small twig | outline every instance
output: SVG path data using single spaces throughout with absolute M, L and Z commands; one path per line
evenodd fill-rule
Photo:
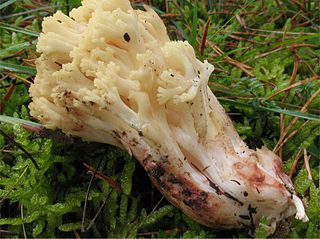
M 14 150 L 9 150 L 1 149 L 0 152 L 7 153 L 12 153 L 13 151 Z
M 10 86 L 8 90 L 4 96 L 0 104 L 0 113 L 2 113 L 4 109 L 5 105 L 5 104 L 10 98 L 14 90 L 16 81 L 14 79 Z
M 294 118 L 284 130 L 284 132 L 282 136 L 277 143 L 277 144 L 274 149 L 275 152 L 278 151 L 276 150 L 284 139 L 284 138 L 288 133 L 291 128 L 295 125 L 299 118 L 300 117 L 294 117 Z M 319 89 L 312 95 L 301 109 L 300 112 L 305 113 L 308 107 L 316 96 L 320 93 L 320 89 Z
M 281 93 L 292 89 L 304 84 L 306 84 L 315 80 L 318 80 L 314 78 L 309 79 L 311 78 L 304 80 L 303 80 L 295 83 L 283 89 L 282 89 L 268 97 L 268 98 L 265 99 L 268 100 L 269 100 L 274 97 Z
M 314 78 L 319 79 L 320 79 L 319 75 L 318 75 L 315 73 L 313 68 L 306 62 L 305 63 L 306 65 L 312 74 Z
M 291 76 L 289 80 L 290 85 L 291 84 L 295 81 L 299 66 L 299 59 L 297 51 L 297 48 L 295 47 L 293 47 L 294 57 L 294 63 L 293 70 Z
M 288 18 L 286 14 L 286 10 L 284 10 L 282 4 L 278 1 L 280 0 L 275 0 L 276 4 L 278 8 L 279 9 L 283 11 L 281 11 L 285 19 L 287 19 Z
M 89 184 L 86 192 L 83 211 L 82 217 L 81 228 L 81 232 L 85 232 L 85 225 L 84 227 L 85 219 L 86 211 L 88 199 L 91 187 L 93 180 L 95 177 L 95 175 L 98 169 L 99 168 L 102 161 L 102 157 L 99 161 L 96 169 L 94 169 L 94 171 L 89 182 Z
M 210 23 L 210 18 L 209 18 L 206 23 L 205 26 L 205 27 L 201 43 L 200 48 L 200 53 L 203 58 L 204 56 L 204 51 L 206 43 L 207 35 Z
M 308 174 L 308 178 L 309 180 L 313 180 L 312 177 L 311 171 L 310 167 L 309 162 L 311 156 L 309 155 L 308 157 L 307 152 L 307 151 L 308 150 L 304 149 L 304 164 Z
M 26 150 L 18 143 L 6 133 L 1 129 L 0 130 L 0 134 L 1 134 L 6 137 L 9 141 L 22 151 L 25 153 L 34 165 L 38 171 L 40 169 L 38 165 L 35 160 L 30 153 Z
M 166 12 L 169 12 L 169 5 L 168 0 L 165 0 L 165 6 Z
M 245 29 L 247 29 L 247 28 L 244 18 L 239 15 L 240 14 L 235 14 L 236 19 L 241 26 Z
M 308 100 L 301 109 L 300 112 L 305 113 L 308 107 L 316 96 L 320 93 L 320 89 L 318 89 Z M 286 131 L 285 134 L 289 131 L 294 124 L 298 121 L 299 117 L 295 117 L 291 122 L 288 127 L 287 127 L 285 131 Z
M 172 13 L 163 13 L 165 14 L 161 14 L 161 18 L 166 18 L 170 19 L 171 18 L 175 18 L 179 16 L 178 14 Z
M 91 228 L 95 221 L 98 216 L 102 210 L 106 203 L 106 200 L 104 200 L 102 204 L 98 210 L 94 217 L 90 222 L 87 228 L 86 227 L 86 231 L 87 231 Z
M 4 85 L 0 80 L 0 85 L 1 85 L 0 89 L 2 89 L 6 92 L 7 92 L 7 88 L 10 88 L 12 86 L 10 85 Z M 21 85 L 25 83 L 22 82 L 19 82 L 14 85 L 18 86 L 16 85 Z
M 222 14 L 230 15 L 233 14 L 233 13 L 227 10 L 223 11 L 218 11 L 214 12 L 214 11 L 208 13 L 209 15 Z
M 299 44 L 292 44 L 292 48 L 305 47 L 314 48 L 318 48 L 319 46 L 315 44 L 311 44 L 301 43 Z
M 20 80 L 30 85 L 32 84 L 32 82 L 26 79 L 15 74 L 14 74 L 7 72 L 6 74 L 12 77 Z
M 3 81 L 7 78 L 8 78 L 8 75 L 7 74 L 1 78 L 0 81 L 1 87 L 5 90 L 3 91 L 7 92 L 7 88 L 6 90 L 7 87 L 4 86 L 2 82 Z
M 302 130 L 309 121 L 308 119 L 307 121 L 306 121 L 297 129 L 291 132 L 281 143 L 278 147 L 281 149 L 287 141 L 293 137 L 295 135 Z M 277 149 L 274 150 L 277 151 Z
M 78 232 L 79 231 L 74 230 L 75 237 L 76 239 L 80 239 L 81 238 Z
M 287 133 L 284 124 L 284 116 L 281 112 L 280 117 L 280 131 L 281 129 L 280 136 L 278 142 L 273 151 L 275 152 L 277 151 L 276 149 L 278 145 L 279 147 L 279 157 L 282 158 L 283 150 L 283 146 L 284 144 L 288 139 L 284 142 L 283 140 Z M 296 77 L 297 72 L 299 63 L 299 60 L 296 48 L 293 48 L 294 52 L 294 65 L 293 70 L 291 76 L 289 80 L 289 83 L 292 84 Z M 284 102 L 288 95 L 288 93 L 287 91 L 285 95 L 282 99 L 281 102 Z
M 280 139 L 283 138 L 284 132 L 284 115 L 282 112 L 280 115 Z M 279 156 L 282 160 L 283 152 L 283 144 L 281 144 L 279 148 Z M 275 152 L 276 152 L 276 148 L 277 144 L 273 150 Z
M 306 10 L 304 6 L 302 5 L 304 4 L 299 1 L 295 0 L 291 0 L 291 2 L 292 2 L 302 10 L 305 12 Z
M 282 50 L 288 49 L 288 46 L 283 46 L 281 47 L 277 47 L 272 50 L 268 52 L 263 53 L 254 57 L 256 58 L 254 59 L 258 59 L 269 55 Z M 314 48 L 318 46 L 311 44 L 310 44 L 295 44 L 294 46 L 295 48 L 300 47 L 305 47 Z
M 300 149 L 297 154 L 292 165 L 289 175 L 290 178 L 292 178 L 294 172 L 297 165 L 298 161 L 301 156 L 301 153 L 302 149 Z
M 22 178 L 23 176 L 27 171 L 28 167 L 24 167 L 26 168 L 24 170 L 16 181 L 7 192 L 4 196 L 3 194 L 1 201 L 0 199 L 0 205 L 1 205 L 10 193 L 16 186 Z
M 265 32 L 277 34 L 283 35 L 284 33 L 284 31 L 280 31 L 268 30 L 259 29 L 251 28 L 246 28 L 249 30 L 261 32 Z M 287 35 L 300 35 L 298 36 L 305 35 L 313 36 L 317 33 L 313 33 L 297 32 L 286 32 Z
M 35 67 L 35 61 L 38 59 L 36 58 L 31 58 L 27 59 L 22 59 L 25 65 L 33 67 Z
M 9 235 L 17 235 L 18 233 L 11 231 L 0 229 L 0 235 L 6 234 Z
M 231 33 L 235 35 L 242 35 L 257 36 L 269 38 L 274 38 L 278 39 L 278 37 L 274 36 L 271 34 L 262 34 L 250 32 L 237 32 L 227 31 L 223 31 L 226 33 Z
M 175 6 L 178 11 L 179 12 L 182 19 L 185 19 L 186 24 L 187 22 L 186 20 L 187 18 L 179 5 L 176 0 L 175 0 L 171 2 L 175 5 Z M 185 27 L 189 30 L 188 31 L 192 32 L 191 31 L 191 29 L 189 25 L 187 23 Z
M 245 64 L 240 62 L 233 59 L 228 56 L 225 56 L 224 59 L 229 63 L 236 66 L 237 67 L 243 71 L 247 74 L 252 77 L 254 76 L 249 70 L 253 69 L 249 66 Z M 210 42 L 209 43 L 210 47 L 220 56 L 224 55 L 225 54 L 219 47 L 214 44 Z
M 37 6 L 30 4 L 23 4 L 20 6 L 24 8 L 37 9 L 38 6 Z
M 59 6 L 47 6 L 43 7 L 39 7 L 35 9 L 25 11 L 11 14 L 4 16 L 0 16 L 0 21 L 13 17 L 16 17 L 24 15 L 30 14 L 34 12 L 41 12 L 39 11 L 43 10 L 43 12 L 52 13 L 54 9 L 55 8 L 59 8 Z
M 144 236 L 151 237 L 149 236 L 159 235 L 160 232 L 158 231 L 155 231 L 151 232 L 143 232 L 137 233 L 137 236 Z M 173 229 L 165 230 L 163 231 L 167 234 L 170 234 L 178 232 L 183 232 L 187 231 L 183 228 L 175 228 Z
M 302 11 L 300 10 L 296 12 L 291 18 L 292 23 L 293 23 L 298 20 L 295 20 L 301 15 Z
M 157 203 L 153 209 L 150 214 L 152 214 L 160 204 L 163 200 L 164 198 L 164 196 L 162 196 L 158 203 Z
M 95 177 L 102 180 L 108 184 L 120 193 L 122 193 L 122 189 L 118 182 L 109 177 L 105 175 L 101 172 L 94 169 L 89 165 L 85 163 L 83 165 L 88 169 L 88 173 L 92 174 Z
M 24 216 L 23 208 L 23 204 L 21 204 L 20 209 L 22 221 L 24 221 Z M 25 227 L 24 222 L 22 224 L 23 234 L 25 239 L 27 239 L 27 237 Z
M 230 38 L 241 41 L 245 41 L 249 42 L 253 44 L 260 44 L 264 45 L 266 43 L 262 42 L 258 42 L 254 40 L 242 37 L 241 37 L 234 35 L 230 35 Z

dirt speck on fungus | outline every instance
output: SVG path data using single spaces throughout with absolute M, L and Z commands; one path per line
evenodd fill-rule
M 131 39 L 129 34 L 127 33 L 126 32 L 123 36 L 124 40 L 128 42 L 130 42 Z

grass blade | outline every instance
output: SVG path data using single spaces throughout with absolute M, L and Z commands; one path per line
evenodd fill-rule
M 193 8 L 193 14 L 192 27 L 190 41 L 190 46 L 191 44 L 194 48 L 196 41 L 197 34 L 198 18 L 198 9 L 196 4 Z
M 261 106 L 259 106 L 259 109 L 264 110 L 270 111 L 278 113 L 282 113 L 283 114 L 292 116 L 309 120 L 317 121 L 320 122 L 320 116 L 312 114 L 299 112 L 300 111 L 294 111 L 278 108 L 273 108 Z
M 282 45 L 286 45 L 295 43 L 300 42 L 302 42 L 309 39 L 319 39 L 320 37 L 320 33 L 315 33 L 314 35 L 302 36 L 292 39 L 285 40 L 278 43 L 273 44 L 268 48 L 275 48 Z
M 29 126 L 35 128 L 41 129 L 44 127 L 41 124 L 27 120 L 22 119 L 8 116 L 2 115 L 0 115 L 0 122 L 2 122 L 12 124 L 16 124 Z
M 0 29 L 5 29 L 11 31 L 17 32 L 27 35 L 35 37 L 38 37 L 39 35 L 39 33 L 35 32 L 22 28 L 15 26 L 10 25 L 5 23 L 0 23 Z
M 320 122 L 320 116 L 318 115 L 306 113 L 304 113 L 297 111 L 288 110 L 280 108 L 275 108 L 267 107 L 259 105 L 252 105 L 248 103 L 245 103 L 232 100 L 223 98 L 218 98 L 220 102 L 231 105 L 234 105 L 247 108 L 255 108 L 258 110 L 262 110 L 269 111 L 277 113 L 281 113 L 287 115 L 296 117 L 304 119 L 311 120 L 315 121 Z
M 31 15 L 33 13 L 35 13 L 40 12 L 41 15 L 41 12 L 41 11 L 46 10 L 53 10 L 58 7 L 52 6 L 44 6 L 46 7 L 41 7 L 34 9 L 24 11 L 10 14 L 5 16 L 0 16 L 0 20 L 2 20 L 7 19 L 12 17 L 16 17 L 28 14 Z M 47 15 L 49 14 L 45 11 L 42 13 L 45 13 Z
M 241 51 L 247 48 L 245 47 L 241 47 L 234 49 L 224 53 L 223 54 L 219 56 L 214 59 L 214 62 L 217 63 L 223 60 L 225 57 L 230 55 L 239 51 Z
M 36 69 L 31 67 L 23 66 L 11 63 L 7 63 L 0 61 L 0 72 L 1 70 L 8 71 L 18 73 L 22 73 L 27 74 L 33 76 L 37 75 L 36 74 Z
M 8 57 L 14 54 L 19 51 L 27 49 L 31 46 L 31 43 L 27 42 L 23 42 L 25 43 L 21 43 L 13 45 L 7 48 L 3 49 L 0 50 L 0 60 L 4 58 Z
M 314 144 L 312 145 L 308 148 L 308 152 L 313 156 L 317 158 L 319 161 L 320 159 L 320 148 L 318 147 Z
M 18 0 L 10 0 L 5 2 L 1 4 L 0 5 L 0 10 L 12 4 Z

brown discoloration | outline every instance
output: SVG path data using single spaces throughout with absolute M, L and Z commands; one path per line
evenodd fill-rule
M 192 193 L 188 188 L 186 188 L 182 190 L 182 194 L 187 197 L 189 197 L 193 194 Z
M 139 144 L 138 139 L 134 138 L 130 139 L 129 141 L 127 140 L 128 136 L 128 135 L 130 132 L 125 131 L 121 131 L 119 132 L 115 130 L 112 131 L 112 132 L 117 139 L 120 140 L 128 141 L 128 144 L 133 147 L 137 146 Z
M 183 201 L 186 205 L 194 210 L 204 210 L 208 208 L 207 201 L 208 194 L 205 192 L 204 191 L 200 192 L 198 190 L 194 190 L 192 191 L 189 189 L 184 188 L 183 191 Z
M 280 158 L 277 157 L 277 158 L 273 160 L 273 162 L 274 170 L 277 176 L 282 180 L 286 187 L 288 191 L 292 194 L 296 193 L 295 192 L 292 181 L 291 180 L 289 176 L 284 173 L 282 163 L 280 159 Z
M 152 157 L 152 155 L 151 154 L 147 154 L 143 159 L 142 163 L 143 165 L 144 167 Z
M 251 204 L 249 204 L 248 209 L 249 213 L 256 214 L 257 212 L 257 208 L 256 207 L 252 207 Z
M 204 191 L 203 190 L 200 194 L 200 198 L 203 202 L 204 201 L 207 199 L 208 195 L 208 193 Z
M 130 145 L 134 147 L 138 145 L 138 140 L 134 138 L 129 142 Z
M 283 174 L 283 169 L 282 164 L 279 158 L 275 158 L 277 159 L 274 159 L 272 164 L 273 164 L 275 172 L 277 173 L 275 174 Z
M 79 123 L 76 123 L 74 127 L 71 129 L 74 131 L 81 131 L 84 127 L 84 125 Z
M 257 214 L 257 208 L 252 207 L 250 203 L 248 207 L 248 208 L 250 220 L 250 226 L 252 233 L 253 233 L 255 229 L 255 225 L 253 217 L 253 214 Z
M 160 156 L 160 159 L 158 160 L 163 161 L 167 161 L 169 157 L 168 155 L 164 155 Z
M 239 178 L 234 178 L 234 184 L 241 186 L 243 181 L 250 182 L 253 190 L 242 190 L 241 198 L 237 198 L 221 188 L 219 184 L 207 178 L 207 185 L 213 189 L 201 187 L 194 180 L 193 175 L 193 171 L 187 171 L 182 167 L 175 167 L 179 159 L 169 156 L 164 158 L 165 153 L 161 152 L 161 148 L 157 146 L 157 150 L 145 150 L 143 141 L 139 140 L 139 131 L 136 136 L 128 138 L 129 134 L 125 137 L 122 136 L 122 131 L 118 132 L 124 141 L 130 143 L 134 137 L 140 142 L 136 146 L 131 148 L 134 155 L 136 155 L 140 162 L 148 173 L 153 183 L 164 196 L 174 205 L 180 208 L 186 214 L 200 223 L 209 227 L 222 228 L 240 228 L 245 226 L 252 229 L 259 219 L 262 212 L 256 213 L 256 209 L 252 206 L 248 207 L 247 202 L 238 200 L 247 196 L 253 197 L 257 193 L 256 189 L 265 191 L 264 187 L 273 182 L 266 174 L 253 164 L 247 165 L 247 162 L 240 162 L 235 164 L 234 169 L 236 174 Z M 233 207 L 241 207 L 241 211 L 234 216 L 234 210 L 224 214 L 223 209 L 229 199 L 235 203 L 229 204 Z M 200 170 L 193 165 L 192 169 L 198 171 L 205 177 Z M 258 169 L 255 173 L 252 169 Z M 259 176 L 265 176 L 264 180 Z M 253 181 L 248 181 L 249 177 Z
M 87 114 L 82 111 L 76 108 L 72 108 L 74 107 L 70 108 L 69 108 L 72 112 L 74 115 L 75 116 L 78 118 L 79 117 L 85 116 Z
M 201 201 L 200 201 L 196 199 L 192 199 L 186 200 L 184 198 L 183 202 L 188 206 L 194 210 L 198 210 L 202 209 L 202 205 Z
M 159 161 L 159 155 L 152 155 L 145 151 L 142 163 L 149 175 L 153 183 L 166 198 L 174 205 L 180 208 L 185 213 L 200 223 L 207 226 L 217 228 L 230 228 L 230 216 L 219 213 L 219 210 L 225 206 L 223 201 L 216 199 L 216 194 L 212 191 L 207 192 L 199 188 L 199 185 L 195 184 L 190 176 L 190 172 L 180 172 L 178 167 L 177 169 L 170 164 L 176 160 L 169 157 L 168 162 L 163 162 Z M 250 221 L 244 223 L 244 219 L 235 218 L 232 224 L 232 228 L 236 227 L 240 228 L 246 224 L 250 224 Z
M 120 132 L 118 132 L 115 130 L 112 131 L 112 132 L 115 136 L 116 138 L 121 139 L 121 137 L 119 133 Z
M 243 168 L 243 164 L 240 162 L 236 162 L 238 163 L 234 163 L 234 165 L 233 165 L 235 169 L 240 170 Z
M 68 97 L 71 96 L 72 92 L 69 90 L 64 90 L 63 95 L 64 97 Z
M 260 184 L 264 182 L 265 178 L 265 176 L 262 171 L 258 168 L 256 164 L 250 163 L 250 164 L 246 166 L 250 169 L 250 173 L 252 174 L 247 174 L 247 179 L 254 184 Z M 247 167 L 242 164 L 240 169 L 243 169 L 243 167 Z
M 160 165 L 156 165 L 149 170 L 148 171 L 149 175 L 159 183 L 161 183 L 162 182 L 161 177 L 165 174 L 165 170 Z
M 238 162 L 233 165 L 233 167 L 238 175 L 257 189 L 259 186 L 259 188 L 266 187 L 274 187 L 280 189 L 284 189 L 284 186 L 273 178 L 265 174 L 255 163 L 251 162 Z M 256 191 L 260 191 L 259 189 Z
M 264 182 L 265 178 L 265 175 L 262 174 L 258 172 L 253 174 L 252 174 L 250 178 L 249 176 L 249 180 L 257 184 Z
M 209 181 L 209 186 L 215 190 L 218 195 L 223 195 L 223 193 L 217 185 L 210 180 Z
M 160 190 L 165 194 L 170 196 L 175 200 L 173 201 L 182 202 L 188 207 L 195 211 L 194 213 L 201 215 L 201 211 L 204 212 L 208 210 L 208 203 L 207 199 L 208 197 L 208 193 L 204 191 L 200 191 L 195 185 L 184 177 L 171 173 L 172 169 L 167 165 L 162 162 L 156 161 L 149 161 L 145 167 L 149 169 L 147 171 L 153 182 L 160 187 Z M 164 192 L 161 190 L 166 190 Z
M 173 174 L 171 174 L 173 173 L 169 174 L 168 179 L 168 181 L 172 183 L 173 184 L 180 184 L 180 182 L 177 177 Z

